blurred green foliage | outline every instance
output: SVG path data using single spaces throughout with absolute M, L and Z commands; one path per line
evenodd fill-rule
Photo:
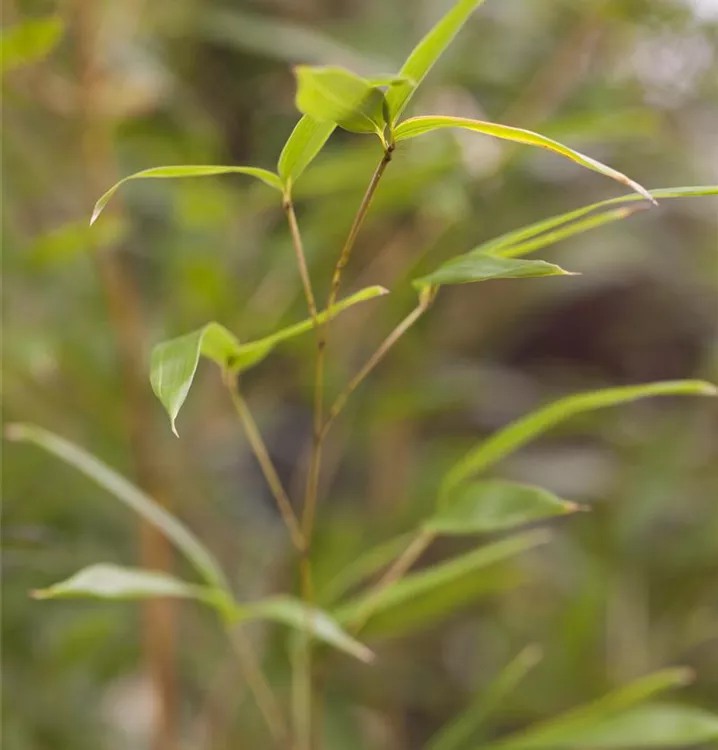
M 241 177 L 128 184 L 96 226 L 87 227 L 94 203 L 120 176 L 163 164 L 250 164 L 271 169 L 297 118 L 290 64 L 341 64 L 370 77 L 395 71 L 415 42 L 449 5 L 437 0 L 379 2 L 179 0 L 170 3 L 25 0 L 3 4 L 3 63 L 3 419 L 37 422 L 77 441 L 129 476 L 132 472 L 116 344 L 93 255 L 113 248 L 138 282 L 148 345 L 218 320 L 246 343 L 307 317 L 291 244 L 275 194 Z M 380 657 L 371 668 L 332 658 L 324 714 L 329 748 L 419 748 L 476 695 L 487 695 L 497 675 L 528 644 L 539 644 L 545 656 L 483 722 L 484 740 L 548 719 L 654 670 L 681 663 L 695 671 L 695 681 L 678 696 L 688 706 L 718 707 L 718 493 L 716 408 L 702 399 L 668 399 L 585 415 L 500 464 L 499 476 L 540 485 L 593 511 L 556 520 L 551 541 L 483 574 L 459 576 L 438 597 L 409 599 L 405 610 L 377 614 L 368 642 Z M 450 288 L 359 391 L 334 429 L 327 450 L 315 559 L 320 589 L 364 551 L 407 530 L 429 514 L 442 474 L 482 436 L 565 392 L 683 376 L 717 379 L 716 199 L 685 199 L 572 238 L 541 255 L 583 276 Z M 716 182 L 718 7 L 708 0 L 486 0 L 408 107 L 536 129 L 611 165 L 651 188 Z M 148 747 L 154 707 L 143 666 L 141 618 L 133 605 L 31 601 L 27 594 L 97 561 L 132 564 L 138 556 L 134 521 L 73 471 L 19 445 L 3 445 L 3 741 L 12 749 Z M 328 390 L 334 395 L 415 302 L 409 280 L 501 233 L 621 192 L 611 182 L 556 157 L 470 134 L 448 133 L 399 144 L 346 274 L 347 293 L 379 283 L 393 294 L 349 310 L 330 327 Z M 181 441 L 173 439 L 158 402 L 152 404 L 154 455 L 177 513 L 216 551 L 242 599 L 293 588 L 294 555 L 216 374 L 202 368 L 185 407 Z M 184 747 L 251 747 L 259 722 L 212 618 L 190 605 L 177 606 L 179 725 Z M 338 131 L 297 186 L 296 198 L 310 269 L 323 299 L 340 246 L 380 151 L 378 144 Z M 244 377 L 245 391 L 291 497 L 301 495 L 311 423 L 313 340 L 307 335 L 285 343 Z M 288 690 L 287 637 L 273 629 L 253 632 L 276 690 Z M 476 543 L 443 539 L 426 554 L 426 563 L 473 550 Z M 98 33 L 89 71 L 85 33 L 89 15 Z

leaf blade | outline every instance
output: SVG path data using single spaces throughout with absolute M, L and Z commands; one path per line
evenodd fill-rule
M 20 67 L 40 61 L 46 57 L 55 49 L 62 37 L 65 28 L 62 19 L 54 14 L 43 18 L 26 19 L 16 24 L 4 27 L 0 33 L 0 75 Z
M 319 152 L 331 135 L 336 127 L 333 122 L 320 122 L 304 114 L 293 130 L 283 148 L 278 161 L 278 173 L 286 190 L 296 181 Z
M 199 165 L 193 166 L 183 165 L 181 166 L 168 166 L 152 168 L 135 173 L 124 178 L 113 185 L 96 203 L 90 221 L 90 225 L 94 224 L 114 194 L 124 184 L 135 179 L 169 179 L 220 175 L 225 174 L 242 174 L 254 177 L 282 193 L 283 185 L 278 176 L 269 170 L 251 167 Z
M 467 479 L 492 465 L 550 428 L 576 414 L 626 403 L 643 398 L 662 395 L 700 395 L 713 396 L 718 395 L 718 390 L 713 384 L 697 380 L 668 381 L 592 391 L 571 395 L 541 408 L 513 422 L 471 450 L 453 466 L 444 479 L 441 495 L 445 495 Z
M 386 97 L 389 112 L 393 123 L 403 111 L 415 91 L 441 55 L 474 11 L 485 0 L 459 0 L 434 26 L 415 47 L 400 70 L 399 75 L 408 79 L 406 84 L 389 91 Z
M 228 591 L 229 587 L 218 563 L 212 554 L 182 523 L 151 498 L 97 458 L 73 443 L 49 431 L 35 425 L 15 423 L 6 427 L 6 438 L 15 441 L 32 443 L 78 470 L 155 527 L 176 545 L 206 582 L 212 587 Z
M 501 139 L 547 149 L 565 157 L 589 169 L 621 182 L 652 203 L 657 202 L 645 188 L 622 173 L 596 160 L 542 135 L 528 130 L 489 122 L 449 116 L 423 116 L 408 119 L 399 124 L 394 132 L 396 141 L 412 138 L 437 129 L 448 128 L 460 128 L 470 130 Z

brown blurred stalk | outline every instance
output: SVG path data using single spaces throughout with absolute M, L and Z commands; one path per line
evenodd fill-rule
M 128 439 L 137 482 L 141 488 L 163 505 L 167 505 L 167 495 L 157 462 L 151 415 L 153 411 L 146 369 L 146 338 L 139 292 L 135 280 L 116 247 L 95 248 L 96 265 L 116 343 L 118 363 L 121 373 Z M 88 213 L 95 200 L 117 179 L 113 143 L 113 122 L 99 107 L 103 84 L 103 72 L 98 51 L 98 30 L 104 5 L 96 0 L 74 0 L 73 17 L 79 86 L 77 104 L 80 121 L 82 150 L 86 179 Z M 170 750 L 174 747 L 173 734 L 175 707 L 174 642 L 174 616 L 171 602 L 167 600 L 151 600 L 143 606 L 143 635 L 146 664 L 157 703 L 157 716 L 152 739 L 152 750 Z M 158 531 L 142 521 L 139 528 L 141 566 L 155 570 L 169 570 L 172 566 L 172 554 L 168 543 Z

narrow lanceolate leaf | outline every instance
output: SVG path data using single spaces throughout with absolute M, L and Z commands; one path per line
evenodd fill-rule
M 484 0 L 459 0 L 455 4 L 416 46 L 400 70 L 400 75 L 409 80 L 386 93 L 387 102 L 392 124 L 405 108 L 416 89 L 474 10 Z
M 95 564 L 80 571 L 66 580 L 41 590 L 37 590 L 32 593 L 33 597 L 39 599 L 62 598 L 81 598 L 86 597 L 113 600 L 133 600 L 159 597 L 190 598 L 208 601 L 217 595 L 216 590 L 187 583 L 161 572 L 119 566 L 112 564 Z
M 64 28 L 62 20 L 57 16 L 49 16 L 44 18 L 29 19 L 16 24 L 4 27 L 0 33 L 0 74 L 40 61 L 49 55 L 58 44 L 63 34 Z
M 657 202 L 647 190 L 624 174 L 607 166 L 560 143 L 534 132 L 519 128 L 489 122 L 449 116 L 424 116 L 409 119 L 399 124 L 395 131 L 395 140 L 400 141 L 442 128 L 462 128 L 501 139 L 547 149 L 563 156 L 587 168 L 623 183 L 651 202 Z
M 634 213 L 638 207 L 624 206 L 617 208 L 610 208 L 616 205 L 634 203 L 644 198 L 634 193 L 598 202 L 534 223 L 492 239 L 477 247 L 476 251 L 490 252 L 503 257 L 513 257 L 527 254 L 572 235 L 598 227 L 605 223 L 626 218 Z M 696 186 L 648 190 L 652 197 L 657 200 L 718 195 L 718 186 Z M 590 216 L 582 221 L 576 221 L 595 212 L 599 212 L 608 207 L 610 210 Z
M 494 464 L 538 436 L 567 419 L 578 414 L 654 396 L 667 395 L 694 395 L 713 396 L 718 395 L 718 389 L 712 384 L 697 380 L 682 380 L 661 382 L 593 391 L 568 396 L 538 410 L 510 424 L 468 452 L 447 474 L 442 485 L 442 496 L 446 495 L 463 482 Z
M 238 611 L 238 621 L 253 619 L 268 619 L 283 623 L 300 631 L 304 631 L 308 628 L 315 639 L 326 643 L 364 662 L 371 662 L 375 656 L 369 649 L 347 633 L 331 615 L 318 608 L 309 607 L 298 599 L 288 596 L 280 596 L 240 607 Z
M 336 127 L 335 123 L 330 121 L 320 122 L 304 114 L 295 127 L 280 154 L 278 165 L 278 173 L 286 189 L 290 188 L 320 151 Z
M 425 525 L 427 529 L 437 534 L 452 535 L 462 535 L 494 532 L 553 517 L 573 513 L 582 509 L 578 504 L 560 499 L 549 491 L 537 487 L 506 481 L 492 480 L 471 482 L 461 486 L 449 498 L 442 498 L 444 504 Z
M 300 112 L 313 118 L 318 121 L 335 123 L 347 130 L 358 133 L 382 133 L 385 125 L 384 112 L 385 99 L 382 90 L 364 79 L 344 69 L 337 67 L 324 67 L 296 66 L 295 71 L 297 82 L 296 105 Z
M 499 257 L 486 253 L 478 253 L 473 251 L 467 254 L 448 261 L 432 273 L 413 281 L 414 286 L 419 289 L 427 287 L 454 284 L 462 284 L 497 279 L 523 278 L 562 275 L 574 275 L 554 264 L 539 260 L 519 260 Z
M 228 363 L 240 350 L 239 341 L 226 328 L 213 321 L 196 331 L 157 345 L 152 352 L 150 366 L 150 381 L 154 392 L 166 410 L 170 418 L 172 430 L 177 436 L 176 421 L 178 413 L 185 401 L 194 378 L 201 355 L 215 362 L 222 368 L 226 368 Z
M 452 613 L 492 591 L 514 584 L 499 567 L 501 563 L 548 541 L 550 536 L 542 530 L 538 530 L 485 546 L 421 571 L 407 576 L 385 590 L 376 599 L 373 592 L 362 593 L 339 608 L 335 615 L 340 624 L 349 624 L 361 618 L 370 606 L 372 614 L 365 627 L 368 634 L 397 634 L 421 627 L 427 622 Z
M 514 691 L 518 685 L 542 658 L 541 650 L 534 644 L 525 648 L 505 667 L 494 681 L 476 694 L 468 707 L 430 739 L 424 750 L 460 750 L 485 722 L 488 716 L 499 707 L 504 699 Z
M 159 344 L 153 349 L 150 365 L 150 379 L 153 390 L 169 415 L 173 432 L 177 435 L 176 422 L 178 414 L 186 399 L 194 379 L 201 355 L 214 362 L 224 371 L 236 374 L 254 366 L 267 356 L 277 344 L 311 330 L 314 324 L 311 318 L 280 330 L 264 338 L 243 344 L 230 332 L 218 323 L 212 322 L 193 332 Z M 348 308 L 356 304 L 387 293 L 383 287 L 375 286 L 366 288 L 343 300 L 317 316 L 319 323 L 329 321 Z
M 650 727 L 644 727 L 645 744 L 636 743 L 637 736 L 629 731 L 630 725 L 636 726 L 630 716 L 640 716 L 642 712 L 648 710 L 650 714 L 643 714 L 644 718 L 654 717 L 652 699 L 662 693 L 683 686 L 692 680 L 692 671 L 682 668 L 670 668 L 642 677 L 627 685 L 614 690 L 603 697 L 491 744 L 484 746 L 486 750 L 568 750 L 578 747 L 599 749 L 609 748 L 668 747 L 676 746 L 675 737 L 679 736 L 677 731 L 672 731 L 672 741 L 656 745 L 656 735 L 652 734 Z M 606 739 L 612 732 L 615 743 L 606 745 L 592 744 L 591 735 Z M 669 721 L 661 728 L 674 730 L 686 728 L 681 718 L 677 723 Z M 625 733 L 622 741 L 615 731 L 622 726 Z M 715 722 L 701 723 L 702 731 L 712 723 L 715 732 Z M 709 717 L 699 711 L 704 719 Z
M 236 173 L 255 177 L 271 187 L 281 192 L 283 188 L 282 182 L 278 176 L 271 171 L 259 168 L 235 166 L 184 166 L 170 166 L 151 168 L 126 177 L 115 184 L 99 199 L 95 205 L 91 219 L 90 224 L 95 222 L 114 194 L 123 184 L 129 181 L 139 179 L 168 179 L 219 175 Z
M 78 446 L 42 428 L 27 424 L 14 424 L 6 427 L 6 436 L 12 440 L 32 443 L 77 469 L 155 527 L 176 545 L 207 583 L 214 588 L 228 590 L 225 578 L 216 560 L 204 546 L 178 519 L 169 513 L 155 501 L 105 464 Z

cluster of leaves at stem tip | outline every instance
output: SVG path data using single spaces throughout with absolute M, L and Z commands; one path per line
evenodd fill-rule
M 685 380 L 654 383 L 575 394 L 548 405 L 505 427 L 458 459 L 443 478 L 434 511 L 411 532 L 367 552 L 339 574 L 317 598 L 330 612 L 288 595 L 249 603 L 238 601 L 212 553 L 179 520 L 97 458 L 53 433 L 31 425 L 12 425 L 7 437 L 33 443 L 73 466 L 165 534 L 194 567 L 202 583 L 187 583 L 163 573 L 103 564 L 84 569 L 66 581 L 34 593 L 39 598 L 90 596 L 109 599 L 140 599 L 157 596 L 191 598 L 215 608 L 227 628 L 255 618 L 279 621 L 360 660 L 370 661 L 373 653 L 354 636 L 361 627 L 376 636 L 402 630 L 402 607 L 480 570 L 488 588 L 493 584 L 486 570 L 548 540 L 546 533 L 536 530 L 484 545 L 420 572 L 405 574 L 413 561 L 438 536 L 484 534 L 507 530 L 579 510 L 579 506 L 538 487 L 479 477 L 503 458 L 561 422 L 581 413 L 658 395 L 715 395 L 717 389 L 704 381 Z M 441 115 L 400 118 L 427 73 L 482 0 L 459 0 L 417 45 L 397 74 L 368 79 L 338 67 L 296 67 L 296 105 L 302 115 L 280 154 L 276 171 L 250 166 L 167 166 L 148 169 L 120 180 L 97 201 L 91 220 L 93 224 L 118 188 L 129 180 L 184 178 L 236 173 L 253 177 L 276 191 L 293 218 L 292 189 L 336 128 L 379 138 L 384 168 L 390 162 L 395 143 L 452 127 L 547 150 L 628 186 L 635 192 L 576 209 L 491 239 L 412 282 L 419 295 L 419 315 L 427 309 L 441 286 L 485 281 L 571 274 L 553 263 L 521 257 L 566 238 L 627 217 L 661 199 L 718 194 L 718 185 L 647 190 L 620 172 L 543 135 L 509 125 Z M 490 746 L 504 749 L 525 748 L 617 747 L 639 743 L 642 748 L 692 743 L 718 737 L 718 718 L 703 711 L 651 701 L 656 694 L 687 681 L 685 670 L 666 670 L 639 680 L 599 700 Z M 239 374 L 263 360 L 279 343 L 325 324 L 349 307 L 387 293 L 375 285 L 332 304 L 320 312 L 310 309 L 310 317 L 257 340 L 244 343 L 218 322 L 209 322 L 197 330 L 157 345 L 152 354 L 150 379 L 153 390 L 168 413 L 173 431 L 202 356 L 218 365 L 231 391 Z M 490 690 L 428 742 L 427 750 L 452 750 L 473 733 L 489 711 L 537 661 L 535 650 L 528 650 L 507 666 Z M 389 571 L 376 587 L 346 595 L 387 566 Z

